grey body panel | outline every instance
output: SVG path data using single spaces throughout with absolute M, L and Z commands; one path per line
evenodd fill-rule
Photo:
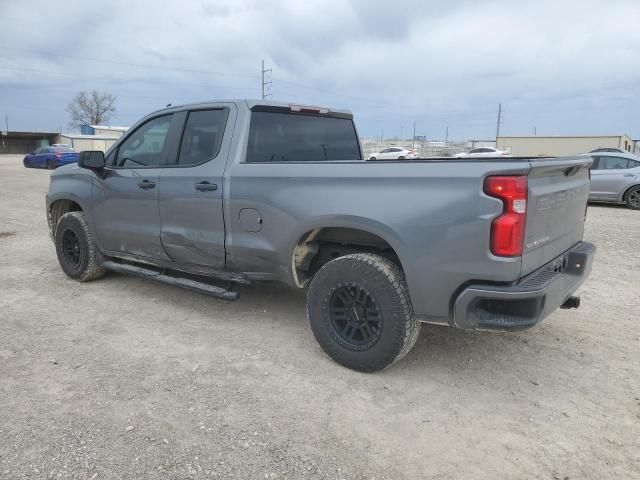
M 589 199 L 591 201 L 602 202 L 625 203 L 625 193 L 632 187 L 640 185 L 640 165 L 635 167 L 630 165 L 631 168 L 599 169 L 595 164 L 591 172 L 591 181 Z M 596 160 L 601 159 L 616 159 L 631 160 L 632 162 L 640 162 L 640 156 L 629 153 L 607 152 L 600 152 L 591 154 Z
M 597 170 L 592 171 L 591 184 L 590 200 L 598 201 L 617 202 L 622 203 L 624 200 L 624 193 L 631 187 L 640 184 L 640 167 L 629 169 L 617 169 L 597 171 Z
M 556 257 L 581 240 L 584 232 L 584 219 L 586 212 L 586 204 L 589 193 L 589 169 L 592 159 L 583 157 L 553 159 L 531 160 L 532 169 L 528 177 L 528 202 L 524 249 L 522 260 L 522 276 L 526 275 Z
M 143 169 L 114 169 L 109 171 L 104 178 L 94 177 L 93 181 L 92 206 L 93 220 L 95 224 L 96 239 L 101 250 L 127 253 L 152 258 L 168 259 L 160 241 L 160 218 L 158 208 L 158 196 L 159 168 Z M 145 180 L 156 184 L 155 188 L 143 189 L 137 184 Z
M 281 281 L 293 286 L 298 286 L 293 265 L 294 248 L 307 232 L 323 227 L 343 227 L 361 230 L 381 237 L 394 249 L 404 269 L 415 312 L 422 320 L 450 324 L 455 293 L 469 283 L 512 284 L 523 276 L 523 271 L 539 267 L 551 260 L 554 254 L 567 250 L 581 239 L 584 210 L 578 215 L 579 199 L 563 212 L 571 217 L 568 231 L 551 216 L 529 219 L 534 237 L 547 227 L 550 239 L 540 248 L 532 248 L 524 257 L 508 258 L 492 256 L 488 243 L 492 220 L 502 212 L 502 202 L 483 193 L 483 179 L 489 175 L 533 175 L 529 202 L 536 206 L 538 195 L 563 195 L 563 191 L 584 190 L 588 181 L 583 171 L 572 180 L 554 175 L 556 170 L 590 163 L 591 159 L 532 160 L 521 158 L 397 161 L 383 162 L 350 161 L 265 163 L 245 163 L 251 113 L 250 107 L 264 102 L 238 100 L 169 108 L 161 113 L 180 112 L 193 108 L 214 108 L 225 104 L 231 110 L 220 154 L 213 160 L 196 167 L 161 168 L 158 174 L 157 226 L 149 226 L 139 239 L 126 239 L 121 241 L 151 245 L 163 262 L 177 261 L 182 267 L 191 264 L 196 268 L 224 268 L 228 271 L 241 272 L 248 278 Z M 100 231 L 102 223 L 115 221 L 92 215 L 99 204 L 99 188 L 94 188 L 94 196 L 86 187 L 81 190 L 81 206 L 88 214 L 91 229 Z M 65 179 L 70 167 L 64 167 L 53 173 L 48 204 L 70 192 L 79 193 L 72 180 Z M 193 190 L 193 184 L 204 179 L 220 186 L 216 191 L 204 193 Z M 77 169 L 73 172 L 98 185 L 102 180 L 92 172 Z M 136 254 L 148 252 L 138 244 Z M 157 227 L 157 239 L 149 238 Z
M 225 231 L 223 209 L 223 177 L 231 146 L 238 107 L 233 103 L 217 103 L 214 107 L 230 109 L 227 124 L 219 151 L 215 158 L 196 166 L 171 166 L 163 169 L 160 175 L 159 206 L 161 229 L 161 242 L 169 257 L 174 261 L 220 268 L 225 267 Z M 196 184 L 209 183 L 215 190 L 200 191 L 196 189 Z
M 227 257 L 229 267 L 243 271 L 258 271 L 272 274 L 275 279 L 293 284 L 292 253 L 298 241 L 313 229 L 327 227 L 345 227 L 359 229 L 379 236 L 392 246 L 403 265 L 416 313 L 447 318 L 451 293 L 466 280 L 477 278 L 500 282 L 515 281 L 521 272 L 520 259 L 495 258 L 489 253 L 486 242 L 478 242 L 479 238 L 489 239 L 490 219 L 501 211 L 501 203 L 482 194 L 478 179 L 489 173 L 526 173 L 529 169 L 529 163 L 493 162 L 477 163 L 441 161 L 418 163 L 364 163 L 236 164 L 230 173 Z M 244 209 L 256 209 L 262 218 L 262 230 L 257 233 L 245 231 L 239 223 L 239 212 Z

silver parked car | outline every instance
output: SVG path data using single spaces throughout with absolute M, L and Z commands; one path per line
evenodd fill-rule
M 594 160 L 591 170 L 591 182 L 589 200 L 596 202 L 609 202 L 626 204 L 631 209 L 640 210 L 640 156 L 628 153 L 605 152 L 590 153 Z

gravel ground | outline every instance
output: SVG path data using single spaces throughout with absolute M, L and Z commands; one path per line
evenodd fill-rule
M 579 310 L 559 311 L 531 331 L 511 334 L 466 332 L 425 325 L 414 350 L 402 361 L 379 374 L 361 374 L 338 366 L 323 354 L 306 325 L 303 294 L 271 283 L 242 288 L 239 302 L 227 303 L 153 282 L 114 274 L 96 282 L 80 284 L 66 278 L 60 269 L 46 227 L 43 202 L 50 172 L 22 168 L 19 156 L 0 157 L 0 478 L 62 478 L 95 479 L 141 478 L 332 479 L 571 479 L 640 478 L 640 213 L 615 206 L 590 206 L 585 237 L 600 248 L 592 275 L 581 290 L 582 306 Z

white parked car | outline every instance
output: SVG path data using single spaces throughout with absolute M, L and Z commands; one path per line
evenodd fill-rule
M 400 159 L 413 159 L 418 158 L 414 151 L 399 147 L 389 147 L 371 155 L 368 160 L 377 160 Z
M 512 157 L 512 154 L 509 152 L 489 147 L 480 147 L 471 150 L 467 152 L 462 152 L 454 155 L 455 158 L 467 158 L 490 157 Z

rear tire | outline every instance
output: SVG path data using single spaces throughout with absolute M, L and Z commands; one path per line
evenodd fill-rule
M 371 156 L 369 160 L 373 160 L 374 161 L 378 159 L 374 156 L 372 158 Z
M 47 161 L 46 164 L 46 168 L 49 170 L 53 170 L 55 169 L 55 165 L 50 161 Z
M 403 160 L 407 157 L 403 156 L 398 157 L 399 160 Z
M 636 186 L 631 188 L 627 193 L 625 197 L 625 201 L 628 208 L 636 210 L 640 210 L 640 186 Z
M 392 261 L 375 254 L 359 253 L 340 257 L 325 264 L 313 278 L 307 296 L 307 316 L 316 339 L 325 352 L 335 361 L 346 367 L 363 372 L 372 372 L 384 369 L 404 357 L 411 349 L 417 340 L 421 324 L 416 320 L 402 270 Z
M 75 280 L 82 282 L 94 280 L 104 276 L 106 270 L 99 265 L 97 248 L 83 213 L 75 211 L 64 214 L 59 220 L 55 229 L 55 243 L 57 256 L 61 267 L 65 274 Z

